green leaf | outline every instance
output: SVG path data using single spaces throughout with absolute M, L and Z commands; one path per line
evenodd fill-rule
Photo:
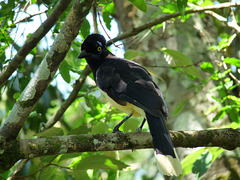
M 81 34 L 84 40 L 90 33 L 90 24 L 88 20 L 86 19 L 85 19 L 81 27 Z
M 228 112 L 230 119 L 235 122 L 240 123 L 240 120 L 239 113 L 240 115 L 239 110 L 236 109 L 238 108 L 231 108 Z
M 100 133 L 104 133 L 108 132 L 109 127 L 108 126 L 105 122 L 100 122 L 102 121 L 99 122 L 95 125 L 92 127 L 92 131 L 90 131 L 94 134 Z
M 82 170 L 74 169 L 74 175 L 76 180 L 91 180 L 91 179 L 88 175 L 87 171 Z
M 222 40 L 219 42 L 219 46 L 218 49 L 219 51 L 226 48 L 230 46 L 232 42 L 235 38 L 235 35 L 229 36 L 229 35 L 224 33 L 224 34 L 221 35 Z
M 69 131 L 68 134 L 69 135 L 85 134 L 88 134 L 89 133 L 91 129 L 89 128 L 87 124 L 83 124 L 78 127 Z
M 138 127 L 140 126 L 139 123 L 138 119 L 131 118 L 131 120 L 127 121 L 123 124 L 123 131 L 124 133 L 129 132 L 135 132 Z
M 185 9 L 187 6 L 187 4 L 188 0 L 177 0 L 177 6 L 179 11 L 182 15 L 183 16 L 184 16 L 185 10 Z
M 224 62 L 228 64 L 234 65 L 238 67 L 240 67 L 240 59 L 234 58 L 230 58 L 228 57 L 224 59 Z
M 13 99 L 18 100 L 21 94 L 20 92 L 16 92 L 15 94 L 14 92 Z
M 66 61 L 63 61 L 59 68 L 59 71 L 61 75 L 65 82 L 70 83 L 71 79 L 70 74 L 70 67 Z
M 201 7 L 213 5 L 215 4 L 211 1 L 213 0 L 205 0 L 203 1 L 198 1 L 198 3 L 202 3 L 200 5 Z
M 207 72 L 213 74 L 214 72 L 213 65 L 209 62 L 204 62 L 203 64 L 202 62 L 201 69 L 205 72 Z
M 178 114 L 180 112 L 182 112 L 180 111 L 184 108 L 185 104 L 190 100 L 181 100 L 180 102 L 176 104 L 176 107 L 173 114 L 174 116 Z
M 193 164 L 201 154 L 205 151 L 206 151 L 206 148 L 201 148 L 203 149 L 200 149 L 196 151 L 195 152 L 188 155 L 183 159 L 181 163 L 183 171 L 182 176 L 186 175 L 191 173 L 192 171 Z
M 108 156 L 102 155 L 92 155 L 94 156 L 89 156 L 85 158 L 82 159 L 77 165 L 76 169 L 79 170 L 95 169 L 100 170 L 98 169 L 111 170 L 120 170 L 125 168 L 129 165 L 127 165 L 121 161 L 117 160 L 114 158 Z
M 113 2 L 110 3 L 105 5 L 104 7 L 104 11 L 105 11 L 111 14 L 115 14 L 116 12 L 115 11 L 115 7 Z
M 208 153 L 201 154 L 197 159 L 193 165 L 192 170 L 192 172 L 196 174 L 197 178 L 200 178 L 207 170 L 211 165 L 212 163 L 212 158 L 213 158 L 211 153 L 207 152 Z
M 190 58 L 182 53 L 178 51 L 172 49 L 162 48 L 162 50 L 165 54 L 170 56 L 175 60 L 175 64 L 181 68 L 183 72 L 190 76 L 197 78 L 202 79 L 202 76 L 201 76 L 199 71 L 193 64 Z
M 227 94 L 226 99 L 229 99 L 233 101 L 237 104 L 240 105 L 240 98 L 237 97 L 232 95 L 228 95 Z M 225 100 L 225 99 L 224 98 L 224 100 Z
M 134 5 L 139 9 L 144 12 L 148 11 L 147 10 L 147 6 L 145 0 L 127 0 L 130 2 Z
M 56 136 L 60 136 L 64 134 L 62 129 L 61 128 L 53 127 L 49 129 L 48 129 L 43 132 L 35 134 L 37 135 L 35 136 L 41 137 L 45 137 Z
M 230 128 L 235 129 L 240 128 L 240 124 L 235 122 L 233 122 L 227 126 L 226 127 L 226 128 Z
M 132 60 L 141 54 L 140 52 L 136 50 L 130 49 L 131 50 L 127 50 L 124 55 L 124 58 L 127 59 Z
M 208 115 L 217 109 L 220 105 L 221 104 L 216 104 L 218 105 L 212 106 L 203 114 Z
M 61 155 L 61 156 L 58 161 L 58 163 L 62 162 L 63 161 L 68 161 L 72 159 L 73 158 L 74 158 L 78 157 L 82 155 L 82 153 L 71 153 L 69 154 L 65 154 Z
M 212 158 L 212 164 L 225 150 L 223 148 L 217 147 L 213 147 L 209 148 L 209 150 L 210 154 L 211 153 L 213 157 Z
M 39 176 L 39 179 L 50 180 L 52 180 L 56 172 L 57 168 L 58 167 L 53 167 L 49 166 L 48 168 L 44 168 L 42 172 L 41 170 L 41 176 Z
M 212 121 L 214 122 L 215 121 L 223 118 L 223 117 L 226 113 L 227 112 L 223 110 L 218 113 L 216 115 L 213 119 Z
M 102 15 L 104 22 L 106 26 L 110 31 L 111 29 L 111 23 L 112 19 L 109 14 L 108 12 L 104 11 Z

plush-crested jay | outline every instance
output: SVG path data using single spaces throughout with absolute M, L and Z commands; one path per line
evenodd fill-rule
M 119 127 L 129 118 L 132 116 L 140 117 L 141 116 L 145 118 L 141 126 L 141 129 L 146 119 L 147 120 L 153 140 L 153 142 L 155 153 L 158 163 L 160 172 L 165 175 L 172 176 L 178 176 L 183 171 L 176 153 L 168 130 L 165 123 L 168 116 L 168 110 L 162 94 L 160 90 L 154 82 L 148 71 L 143 67 L 135 62 L 114 56 L 106 47 L 106 40 L 101 34 L 90 34 L 84 41 L 81 46 L 81 52 L 78 57 L 80 59 L 85 58 L 90 67 L 93 72 L 95 82 L 102 92 L 105 95 L 112 105 L 128 114 L 126 118 L 114 128 L 113 132 L 119 131 Z

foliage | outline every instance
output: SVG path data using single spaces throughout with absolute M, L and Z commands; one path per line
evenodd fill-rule
M 90 75 L 74 102 L 69 106 L 63 117 L 52 128 L 45 130 L 45 124 L 59 108 L 71 92 L 75 80 L 81 77 L 86 64 L 84 60 L 78 62 L 77 58 L 82 41 L 88 34 L 93 32 L 91 15 L 87 17 L 81 28 L 79 35 L 72 44 L 71 48 L 53 81 L 29 116 L 18 138 L 29 138 L 79 134 L 112 132 L 113 127 L 126 115 L 105 103 L 94 83 L 92 75 Z M 210 82 L 215 85 L 206 94 L 210 101 L 208 109 L 203 115 L 214 115 L 211 122 L 223 122 L 227 124 L 234 123 L 234 128 L 239 127 L 240 121 L 239 73 L 240 63 L 239 51 L 236 44 L 239 40 L 239 32 L 215 18 L 211 17 L 218 36 L 218 44 L 208 45 L 207 53 L 214 53 L 215 59 L 192 60 L 186 53 L 164 47 L 148 52 L 130 49 L 125 52 L 125 58 L 133 60 L 137 57 L 143 57 L 157 53 L 163 55 L 172 71 L 177 72 L 179 76 L 183 74 L 192 82 L 188 89 L 193 89 L 195 95 L 202 91 Z M 142 179 L 150 179 L 156 176 L 157 172 L 151 151 L 117 152 L 78 153 L 36 158 L 30 160 L 18 176 L 25 178 L 54 179 L 131 179 L 141 176 Z M 38 26 L 42 23 L 41 19 L 37 24 L 29 24 L 45 17 L 38 14 L 21 22 L 16 21 L 23 19 L 23 15 L 28 15 L 28 9 L 45 7 L 45 11 L 41 14 L 47 17 L 56 5 L 57 0 L 31 1 L 19 0 L 13 1 L 0 1 L 0 70 L 2 71 L 16 54 L 27 38 L 34 30 L 30 34 L 20 33 L 20 29 L 26 29 L 30 26 Z M 70 7 L 62 16 L 48 34 L 29 54 L 24 61 L 11 76 L 1 90 L 0 113 L 0 122 L 3 123 L 26 86 L 32 77 L 60 30 L 62 25 L 68 14 Z M 184 15 L 185 11 L 192 8 L 188 3 L 203 7 L 209 5 L 214 5 L 213 1 L 183 0 L 172 1 L 168 0 L 161 1 L 155 0 L 148 1 L 140 0 L 128 0 L 141 12 L 154 18 L 159 15 L 163 16 L 168 13 L 179 13 L 183 16 L 170 20 L 172 24 L 176 21 L 186 22 L 193 15 Z M 180 178 L 192 172 L 199 178 L 204 174 L 211 165 L 225 150 L 214 147 L 212 148 L 204 148 L 186 156 L 182 162 L 183 174 Z M 112 24 L 116 10 L 113 2 L 109 0 L 99 0 L 96 5 L 107 29 L 113 31 Z M 234 7 L 231 13 L 227 9 L 223 11 L 217 9 L 218 14 L 234 23 L 233 18 L 240 20 L 239 7 Z M 142 119 L 136 118 L 128 122 L 121 128 L 125 132 L 133 132 L 140 124 Z M 183 99 L 177 103 L 173 115 L 177 116 L 183 110 L 190 99 Z M 6 180 L 17 168 L 17 164 L 8 171 L 0 175 Z M 153 6 L 159 8 L 153 15 L 148 10 Z M 154 29 L 164 28 L 161 24 Z M 206 18 L 204 11 L 200 18 Z

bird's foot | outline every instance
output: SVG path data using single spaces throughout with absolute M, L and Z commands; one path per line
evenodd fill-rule
M 142 127 L 141 129 L 140 127 L 136 129 L 137 134 L 138 133 L 142 133 Z
M 112 133 L 123 134 L 125 134 L 123 132 L 118 129 L 120 128 L 115 128 L 117 127 L 113 128 L 113 129 Z

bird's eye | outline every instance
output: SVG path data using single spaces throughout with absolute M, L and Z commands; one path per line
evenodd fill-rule
M 101 47 L 100 46 L 96 49 L 100 52 L 101 51 Z

